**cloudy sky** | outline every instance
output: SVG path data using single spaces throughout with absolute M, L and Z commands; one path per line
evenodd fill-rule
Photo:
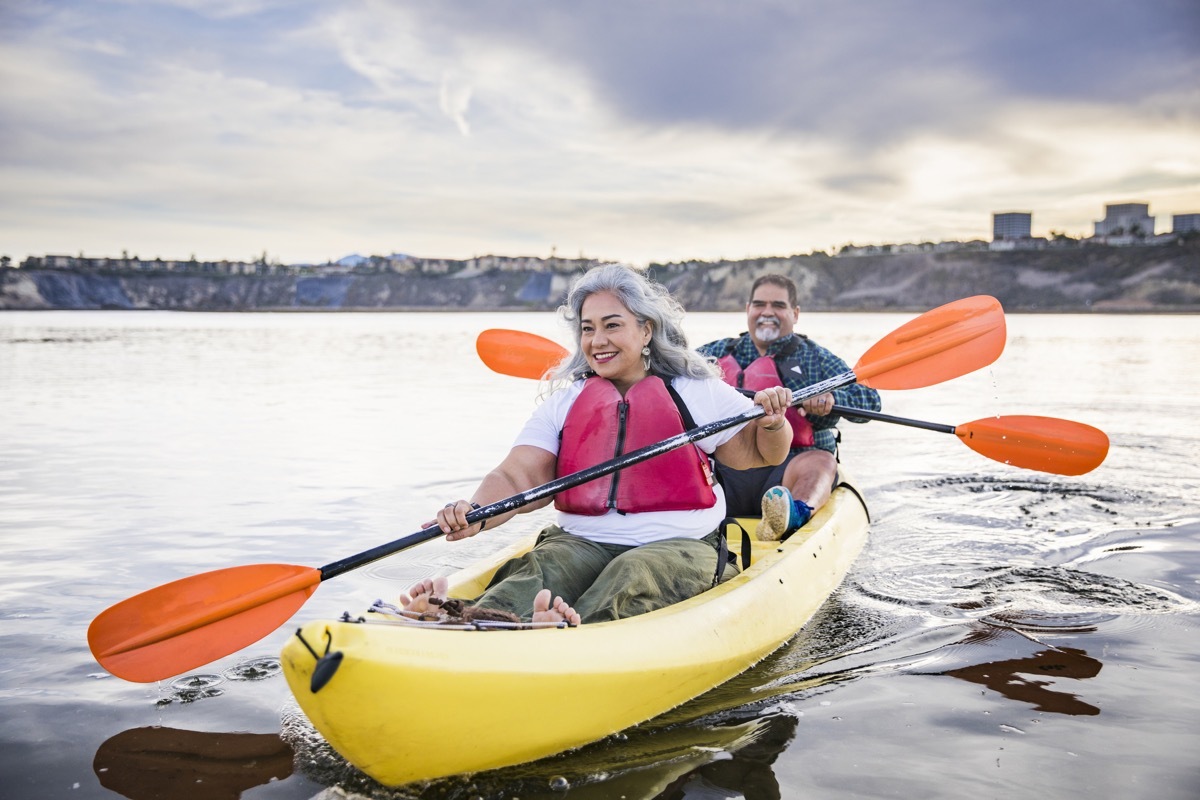
M 0 255 L 71 254 L 253 259 L 316 263 L 354 253 L 464 258 L 479 254 L 584 256 L 632 262 L 790 254 L 857 244 L 990 237 L 993 211 L 1032 211 L 1034 234 L 1090 235 L 1107 202 L 1149 202 L 1162 233 L 1175 213 L 1200 212 L 1200 4 L 1194 0 L 857 0 L 434 0 L 399 2 L 272 0 L 0 0 Z

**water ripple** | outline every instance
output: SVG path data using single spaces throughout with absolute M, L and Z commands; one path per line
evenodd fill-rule
M 956 603 L 958 608 L 1031 609 L 1054 614 L 1094 612 L 1098 610 L 1113 615 L 1187 613 L 1197 611 L 1197 604 L 1165 590 L 1099 574 L 1061 567 L 997 567 L 982 577 L 956 587 L 971 592 L 977 599 Z

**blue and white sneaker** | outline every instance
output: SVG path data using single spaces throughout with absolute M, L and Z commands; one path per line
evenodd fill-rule
M 813 511 L 804 501 L 794 500 L 788 489 L 782 486 L 775 486 L 767 490 L 762 499 L 762 518 L 756 533 L 757 539 L 765 541 L 783 541 L 808 521 Z

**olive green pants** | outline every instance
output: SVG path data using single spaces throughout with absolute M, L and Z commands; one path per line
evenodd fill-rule
M 702 539 L 675 538 L 638 546 L 601 544 L 569 533 L 554 524 L 541 531 L 534 547 L 527 553 L 505 563 L 495 574 L 487 589 L 473 603 L 482 607 L 505 610 L 529 621 L 535 595 L 545 587 L 579 611 L 583 623 L 601 622 L 638 615 L 687 599 L 712 587 L 717 566 L 719 533 L 715 532 Z M 726 573 L 737 570 L 733 564 L 727 564 Z

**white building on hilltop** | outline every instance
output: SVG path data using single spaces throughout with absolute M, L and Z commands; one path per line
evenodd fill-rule
M 993 214 L 993 240 L 1020 239 L 1027 239 L 1031 237 L 1031 228 L 1032 212 L 1005 212 Z
M 1189 213 L 1185 214 L 1174 214 L 1172 220 L 1172 232 L 1178 234 L 1195 231 L 1200 231 L 1200 213 Z
M 1144 203 L 1125 203 L 1123 204 L 1106 204 L 1105 209 L 1105 219 L 1095 222 L 1094 236 L 1098 237 L 1119 236 L 1144 237 L 1153 237 L 1155 233 L 1155 220 L 1148 212 L 1149 205 Z

